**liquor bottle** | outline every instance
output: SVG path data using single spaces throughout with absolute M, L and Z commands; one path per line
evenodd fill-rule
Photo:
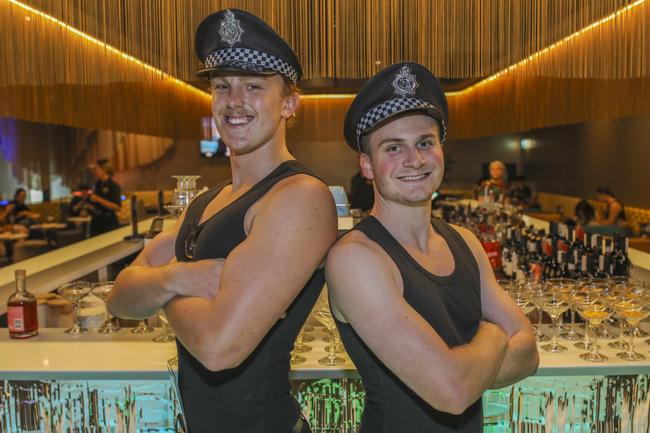
M 607 267 L 607 259 L 605 255 L 603 254 L 598 254 L 597 257 L 597 266 L 593 273 L 593 277 L 596 278 L 601 278 L 605 279 L 609 277 L 606 271 Z
M 613 265 L 613 275 L 622 276 L 629 276 L 630 268 L 630 264 L 628 256 L 628 251 L 629 239 L 622 235 L 616 235 L 614 239 L 614 248 L 612 260 L 614 264 Z
M 514 271 L 513 254 L 514 253 L 513 238 L 512 234 L 513 230 L 509 225 L 506 229 L 505 240 L 504 240 L 501 254 L 502 256 L 501 261 L 503 269 L 503 272 L 507 278 L 512 279 L 514 275 Z
M 9 297 L 7 304 L 7 316 L 9 332 L 9 337 L 19 339 L 27 338 L 38 335 L 37 303 L 36 298 L 26 290 L 26 270 L 15 270 L 16 291 Z

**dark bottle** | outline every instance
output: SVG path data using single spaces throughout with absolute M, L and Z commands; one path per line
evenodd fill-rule
M 628 251 L 629 239 L 622 235 L 616 235 L 614 239 L 614 248 L 612 256 L 613 267 L 613 275 L 620 276 L 629 276 L 630 268 L 630 264 L 628 256 Z
M 9 332 L 9 337 L 19 339 L 27 338 L 38 335 L 37 303 L 36 298 L 26 290 L 26 274 L 25 270 L 15 270 L 16 290 L 9 298 L 7 302 L 7 316 Z

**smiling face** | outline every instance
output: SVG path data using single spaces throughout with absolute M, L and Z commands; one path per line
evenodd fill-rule
M 210 80 L 212 91 L 212 110 L 216 125 L 222 139 L 230 149 L 232 155 L 241 155 L 250 153 L 270 142 L 276 141 L 283 137 L 285 120 L 293 115 L 298 105 L 298 94 L 287 92 L 284 80 L 278 75 L 225 75 L 215 77 Z
M 371 150 L 370 155 L 363 153 L 360 158 L 361 168 L 365 177 L 374 181 L 375 188 L 385 200 L 413 206 L 422 204 L 428 201 L 441 184 L 444 171 L 444 159 L 438 122 L 426 114 L 415 113 L 398 117 L 373 131 L 368 137 L 368 144 Z

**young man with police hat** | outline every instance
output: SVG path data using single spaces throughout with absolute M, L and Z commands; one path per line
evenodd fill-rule
M 158 235 L 117 279 L 109 307 L 118 316 L 147 317 L 163 306 L 178 338 L 180 392 L 190 433 L 229 432 L 271 433 L 308 432 L 310 427 L 301 419 L 299 406 L 290 394 L 289 361 L 294 340 L 320 292 L 324 281 L 323 271 L 319 267 L 336 236 L 336 211 L 331 195 L 326 185 L 293 159 L 286 147 L 285 124 L 297 109 L 299 98 L 295 87 L 303 72 L 291 48 L 271 27 L 253 15 L 232 9 L 211 14 L 199 25 L 196 36 L 196 52 L 206 66 L 199 74 L 209 78 L 212 90 L 212 111 L 220 135 L 230 150 L 233 180 L 213 188 L 195 198 L 174 227 Z
M 444 169 L 443 148 L 447 118 L 447 103 L 439 81 L 423 66 L 413 63 L 399 63 L 381 71 L 364 85 L 352 103 L 345 120 L 344 135 L 349 145 L 360 154 L 360 165 L 364 176 L 374 182 L 375 202 L 370 215 L 336 243 L 327 256 L 326 273 L 332 309 L 344 343 L 362 378 L 367 392 L 361 432 L 482 432 L 481 394 L 487 389 L 511 384 L 534 372 L 538 363 L 538 355 L 530 323 L 497 283 L 481 244 L 468 230 L 431 219 L 431 196 L 441 184 Z

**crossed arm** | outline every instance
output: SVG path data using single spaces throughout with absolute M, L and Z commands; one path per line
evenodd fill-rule
M 539 358 L 532 326 L 514 302 L 502 288 L 498 285 L 485 251 L 476 237 L 465 228 L 454 226 L 467 243 L 477 261 L 479 267 L 481 283 L 481 299 L 484 319 L 496 324 L 508 335 L 508 342 L 503 362 L 490 388 L 500 388 L 515 383 L 528 376 L 534 374 L 538 366 Z
M 207 368 L 214 371 L 235 367 L 245 360 L 286 310 L 320 264 L 336 237 L 336 212 L 329 190 L 316 179 L 290 180 L 266 194 L 255 216 L 247 238 L 231 252 L 224 262 L 205 265 L 201 262 L 189 263 L 164 263 L 173 257 L 173 240 L 176 236 L 172 231 L 160 240 L 160 255 L 150 252 L 146 263 L 136 261 L 133 271 L 124 270 L 116 282 L 116 293 L 111 307 L 113 312 L 133 311 L 142 317 L 163 304 L 171 325 L 186 348 Z M 217 286 L 206 290 L 204 295 L 192 293 L 192 284 Z M 138 307 L 129 306 L 129 291 L 140 293 L 131 294 L 131 299 Z M 193 271 L 186 267 L 192 265 L 200 267 Z
M 483 321 L 474 339 L 466 345 L 450 348 L 435 331 L 403 298 L 401 285 L 392 269 L 394 265 L 385 252 L 370 244 L 367 239 L 354 239 L 360 236 L 354 233 L 347 236 L 333 247 L 328 256 L 326 270 L 330 298 L 338 315 L 343 315 L 376 356 L 412 390 L 436 409 L 455 414 L 460 414 L 481 396 L 484 391 L 494 382 L 504 358 L 508 341 L 503 331 L 496 325 Z

